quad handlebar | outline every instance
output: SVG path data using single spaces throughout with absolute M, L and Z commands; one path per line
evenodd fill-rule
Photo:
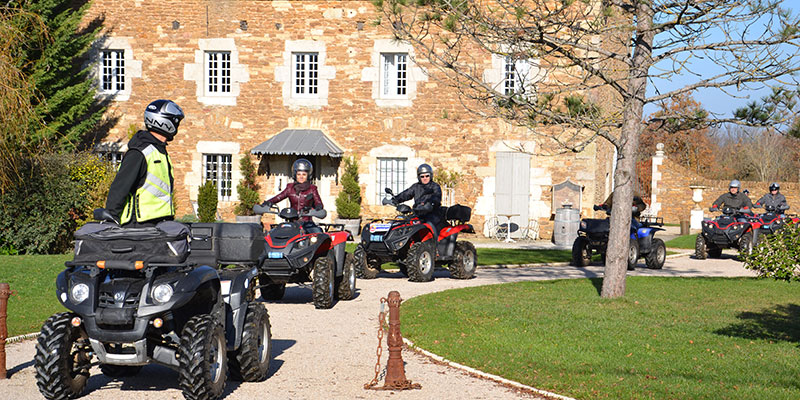
M 282 218 L 289 220 L 297 219 L 303 217 L 313 217 L 321 219 L 325 218 L 327 216 L 327 212 L 323 209 L 305 209 L 300 212 L 292 208 L 279 209 L 276 205 L 267 205 L 257 204 L 253 206 L 253 212 L 258 215 L 265 214 L 274 214 L 278 215 Z

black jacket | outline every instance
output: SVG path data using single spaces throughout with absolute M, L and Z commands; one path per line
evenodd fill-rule
M 147 131 L 141 130 L 136 133 L 128 143 L 128 150 L 124 156 L 119 169 L 113 181 L 110 186 L 105 208 L 118 220 L 125 206 L 129 194 L 135 193 L 138 188 L 144 185 L 147 172 L 147 163 L 141 150 L 152 144 L 163 154 L 167 154 L 166 143 L 160 141 Z M 170 187 L 174 189 L 174 178 L 171 174 L 170 179 Z M 132 223 L 136 218 L 135 213 L 132 213 Z
M 723 194 L 716 200 L 712 203 L 712 208 L 730 207 L 735 209 L 748 208 L 752 209 L 753 205 L 749 197 L 742 193 L 732 194 L 729 192 Z
M 419 206 L 430 204 L 432 205 L 432 214 L 437 215 L 440 206 L 441 206 L 442 195 L 441 186 L 437 183 L 432 181 L 425 185 L 418 182 L 414 184 L 407 189 L 395 196 L 395 200 L 400 203 L 413 199 L 414 200 L 414 204 L 413 208 L 416 210 Z
M 755 204 L 762 207 L 771 206 L 778 208 L 777 210 L 788 209 L 788 204 L 784 195 L 778 192 L 774 197 L 771 193 L 767 193 L 758 200 Z

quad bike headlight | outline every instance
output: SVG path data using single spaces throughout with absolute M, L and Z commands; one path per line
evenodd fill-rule
M 152 292 L 152 296 L 155 301 L 159 303 L 164 303 L 170 300 L 173 295 L 174 291 L 171 285 L 167 284 L 158 284 Z
M 309 244 L 309 240 L 310 239 L 306 238 L 299 241 L 295 244 L 295 246 L 297 249 L 301 249 L 307 247 Z
M 70 291 L 72 299 L 75 303 L 80 303 L 84 301 L 88 298 L 89 294 L 89 288 L 87 284 L 83 283 L 78 283 L 72 287 L 71 291 Z
M 583 230 L 587 229 L 587 225 L 586 221 L 581 221 L 580 224 L 580 229 L 585 229 Z

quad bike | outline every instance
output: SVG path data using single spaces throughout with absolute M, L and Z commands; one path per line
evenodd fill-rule
M 764 207 L 765 211 L 764 213 L 755 215 L 754 220 L 761 224 L 758 230 L 754 234 L 754 244 L 758 244 L 758 237 L 765 235 L 769 235 L 778 231 L 790 223 L 796 223 L 800 220 L 795 216 L 787 216 L 782 212 L 789 209 L 788 205 L 784 207 L 778 207 L 769 205 Z
M 647 268 L 654 269 L 663 269 L 666 257 L 666 247 L 664 241 L 653 236 L 659 231 L 663 231 L 663 218 L 645 217 L 639 222 L 631 220 L 630 237 L 628 247 L 628 270 L 634 270 L 640 257 L 644 256 Z M 594 251 L 598 252 L 601 256 L 603 264 L 605 263 L 610 227 L 610 217 L 603 219 L 582 219 L 579 226 L 578 235 L 573 244 L 572 251 L 572 263 L 579 267 L 589 266 Z M 595 210 L 608 210 L 601 206 L 595 206 Z
M 705 259 L 709 257 L 719 258 L 724 248 L 737 248 L 740 254 L 751 252 L 757 238 L 757 234 L 761 227 L 761 221 L 753 217 L 748 208 L 736 209 L 729 207 L 723 207 L 721 211 L 715 207 L 710 207 L 711 212 L 722 211 L 722 215 L 712 219 L 705 218 L 702 223 L 702 232 L 697 235 L 695 246 L 695 259 Z
M 184 225 L 169 221 L 172 225 L 147 228 L 123 228 L 112 222 L 88 224 L 76 233 L 75 257 L 56 278 L 57 299 L 70 311 L 54 314 L 44 323 L 36 345 L 35 366 L 37 386 L 46 399 L 67 399 L 79 396 L 87 384 L 92 358 L 96 356 L 103 374 L 113 377 L 136 375 L 144 365 L 154 363 L 179 371 L 178 383 L 186 399 L 216 399 L 222 395 L 228 373 L 244 382 L 266 380 L 270 365 L 271 335 L 269 317 L 263 304 L 253 303 L 257 271 L 254 267 L 219 272 L 211 266 L 194 264 L 188 258 L 189 229 Z M 95 210 L 95 220 L 114 221 L 104 209 Z
M 374 220 L 365 225 L 362 231 L 361 241 L 354 252 L 357 273 L 360 278 L 374 279 L 381 269 L 382 264 L 388 262 L 396 262 L 404 275 L 414 282 L 426 282 L 432 280 L 435 266 L 447 267 L 453 279 L 469 279 L 474 277 L 477 264 L 477 255 L 474 245 L 470 242 L 457 240 L 459 232 L 474 233 L 473 227 L 465 222 L 470 220 L 471 209 L 465 206 L 457 205 L 450 207 L 442 207 L 439 211 L 447 223 L 439 229 L 438 241 L 433 240 L 433 227 L 419 219 L 417 212 L 430 212 L 430 210 L 413 210 L 408 205 L 396 203 L 392 190 L 386 187 L 386 193 L 393 197 L 383 199 L 383 205 L 394 205 L 399 215 L 395 218 Z
M 265 246 L 259 261 L 259 279 L 262 296 L 265 300 L 279 300 L 284 296 L 286 283 L 301 283 L 312 282 L 312 297 L 315 307 L 319 309 L 332 308 L 335 296 L 342 300 L 350 300 L 354 298 L 356 290 L 356 273 L 352 254 L 345 252 L 346 241 L 352 240 L 352 235 L 344 229 L 343 224 L 318 224 L 312 229 L 300 222 L 300 218 L 308 216 L 322 218 L 326 216 L 325 210 L 306 210 L 302 213 L 289 207 L 279 211 L 277 206 L 266 207 L 257 204 L 253 209 L 256 214 L 275 213 L 286 222 L 273 224 L 265 236 Z

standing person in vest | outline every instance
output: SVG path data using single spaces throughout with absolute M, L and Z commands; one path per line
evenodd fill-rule
M 128 148 L 115 178 L 110 187 L 105 209 L 122 225 L 133 226 L 153 226 L 160 221 L 173 219 L 175 211 L 172 200 L 173 190 L 173 169 L 166 148 L 167 142 L 173 140 L 184 114 L 181 108 L 175 103 L 169 100 L 156 100 L 149 104 L 144 113 L 145 130 L 138 131 L 128 143 Z

